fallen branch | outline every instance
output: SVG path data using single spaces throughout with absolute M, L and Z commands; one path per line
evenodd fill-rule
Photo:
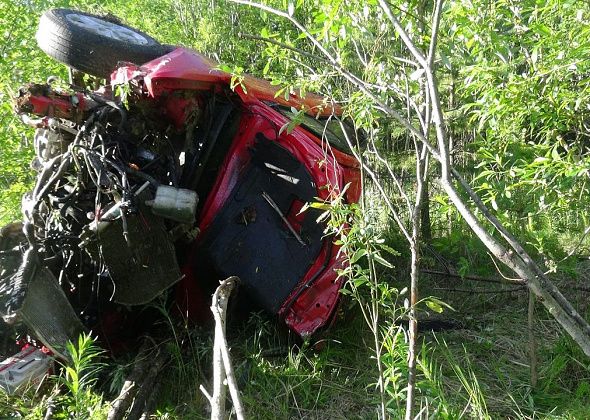
M 202 385 L 199 387 L 211 404 L 211 420 L 221 420 L 225 418 L 225 405 L 226 391 L 224 382 L 227 383 L 236 415 L 237 420 L 241 420 L 245 418 L 245 414 L 241 400 L 230 357 L 225 336 L 225 329 L 228 299 L 233 289 L 239 280 L 236 276 L 232 276 L 220 282 L 220 284 L 213 295 L 211 309 L 215 322 L 215 333 L 213 353 L 213 390 L 210 395 Z
M 43 420 L 51 420 L 54 418 L 54 414 L 56 407 L 56 403 L 55 399 L 59 394 L 59 388 L 56 393 L 51 395 L 48 399 L 46 405 L 47 407 Z
M 150 357 L 151 365 L 137 392 L 131 409 L 126 419 L 129 420 L 137 420 L 141 418 L 149 418 L 149 412 L 153 409 L 152 405 L 154 401 L 159 384 L 156 380 L 162 371 L 162 369 L 169 358 L 169 354 L 158 349 L 158 354 L 154 357 Z
M 130 408 L 141 385 L 142 380 L 145 376 L 150 360 L 149 354 L 152 347 L 152 341 L 145 339 L 134 362 L 133 367 L 131 372 L 125 381 L 121 390 L 117 398 L 111 403 L 111 407 L 107 416 L 107 420 L 121 420 L 125 417 L 128 410 Z
M 508 289 L 498 289 L 494 290 L 488 289 L 480 290 L 482 289 L 471 289 L 449 288 L 433 288 L 433 290 L 442 291 L 448 291 L 462 293 L 472 293 L 485 294 L 506 293 L 522 291 L 526 290 L 526 285 L 521 286 Z
M 425 274 L 429 274 L 446 277 L 456 278 L 466 280 L 470 280 L 482 282 L 502 284 L 527 284 L 522 280 L 512 280 L 504 279 L 490 278 L 474 275 L 461 275 L 459 274 L 434 270 L 424 269 L 420 271 Z

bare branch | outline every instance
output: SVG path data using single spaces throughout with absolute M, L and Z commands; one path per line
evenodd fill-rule
M 236 380 L 233 370 L 225 336 L 225 329 L 228 299 L 233 289 L 239 280 L 234 276 L 221 281 L 212 298 L 211 310 L 213 314 L 215 323 L 215 332 L 213 354 L 213 391 L 211 396 L 201 384 L 200 389 L 209 401 L 211 406 L 211 420 L 220 420 L 226 418 L 225 408 L 226 390 L 224 382 L 226 382 L 231 396 L 237 419 L 242 420 L 245 418 L 245 412 L 240 398 Z
M 443 0 L 437 0 L 434 11 L 432 22 L 431 40 L 430 43 L 428 57 L 427 56 L 428 67 L 433 68 L 438 37 L 438 31 L 440 26 L 442 6 Z
M 525 285 L 526 283 L 522 280 L 516 280 L 498 279 L 479 276 L 473 275 L 462 275 L 448 272 L 426 269 L 422 269 L 421 272 L 427 274 L 429 274 L 446 277 L 457 278 L 463 280 L 470 280 L 474 281 L 483 282 L 503 284 L 518 284 Z
M 322 44 L 302 25 L 295 19 L 287 13 L 273 8 L 269 6 L 247 0 L 231 0 L 232 2 L 257 8 L 287 19 L 309 39 L 313 44 L 326 58 L 329 63 L 347 80 L 354 85 L 363 93 L 369 97 L 378 107 L 397 121 L 405 128 L 418 137 L 423 143 L 428 144 L 429 152 L 435 156 L 438 156 L 438 152 L 433 146 L 429 145 L 427 140 L 423 136 L 411 123 L 395 110 L 375 96 L 367 87 L 365 82 L 344 68 L 332 54 L 324 48 Z
M 414 57 L 422 67 L 427 68 L 428 66 L 427 61 L 422 52 L 421 53 L 412 41 L 409 36 L 395 16 L 393 14 L 388 3 L 384 0 L 379 0 L 379 3 L 394 28 L 408 49 Z
M 509 289 L 470 289 L 452 288 L 448 288 L 436 287 L 432 290 L 449 291 L 463 293 L 470 293 L 489 294 L 504 293 L 508 293 L 522 291 L 527 290 L 526 286 L 522 286 L 518 287 L 514 287 Z
M 587 227 L 586 227 L 582 235 L 575 246 L 570 250 L 566 256 L 562 258 L 559 262 L 562 262 L 569 258 L 573 256 L 580 247 L 586 237 L 590 232 L 590 226 L 589 226 Z
M 284 49 L 290 50 L 299 54 L 306 56 L 315 60 L 328 61 L 326 58 L 317 55 L 303 50 L 282 42 L 277 41 L 271 38 L 254 35 L 250 34 L 242 33 L 238 33 L 238 37 L 254 40 L 262 41 L 274 45 L 279 46 Z
M 211 310 L 213 314 L 215 322 L 215 340 L 218 345 L 217 351 L 220 352 L 223 362 L 223 366 L 227 383 L 232 400 L 235 411 L 237 420 L 243 420 L 245 417 L 245 412 L 241 400 L 231 361 L 225 336 L 225 324 L 228 300 L 230 295 L 238 280 L 235 276 L 222 281 L 213 296 Z
M 381 164 L 383 164 L 397 188 L 400 195 L 404 200 L 407 207 L 408 213 L 411 214 L 412 212 L 412 206 L 410 200 L 403 187 L 397 175 L 393 171 L 389 162 L 381 156 L 374 144 L 372 140 L 372 148 L 371 152 L 377 159 Z
M 493 255 L 526 282 L 531 291 L 541 298 L 542 303 L 579 345 L 586 355 L 590 356 L 590 326 L 559 291 L 524 250 L 518 242 L 489 211 L 484 212 L 485 206 L 456 170 L 451 167 L 448 141 L 436 77 L 431 62 L 419 51 L 392 12 L 385 0 L 379 0 L 379 4 L 408 49 L 424 70 L 430 99 L 432 114 L 432 122 L 435 126 L 438 150 L 433 147 L 425 136 L 404 117 L 373 94 L 365 82 L 344 68 L 340 64 L 305 27 L 290 15 L 267 6 L 245 0 L 231 0 L 237 3 L 252 6 L 284 18 L 293 23 L 318 49 L 325 56 L 336 71 L 373 101 L 375 107 L 394 119 L 424 144 L 428 151 L 441 165 L 441 185 L 465 221 Z M 471 198 L 486 220 L 493 224 L 510 246 L 510 250 L 487 231 L 483 223 L 461 196 L 452 181 L 451 177 L 455 178 Z M 385 191 L 381 187 L 380 191 L 390 209 L 395 210 L 391 201 L 385 198 Z M 411 242 L 413 237 L 403 228 L 404 236 Z M 436 20 L 440 19 L 440 9 L 435 14 Z M 432 31 L 438 31 L 436 21 Z M 397 225 L 404 225 L 396 218 Z M 374 177 L 368 168 L 367 173 Z
M 345 129 L 341 120 L 339 120 L 347 144 L 355 157 L 360 163 L 363 170 L 367 173 L 379 190 L 380 193 L 398 226 L 398 227 L 408 242 L 412 240 L 410 234 L 407 230 L 395 206 L 391 201 L 388 195 L 383 188 L 372 168 L 368 166 L 363 158 L 356 150 L 356 148 Z

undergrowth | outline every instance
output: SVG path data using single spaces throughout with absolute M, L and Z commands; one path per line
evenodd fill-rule
M 102 356 L 104 352 L 90 335 L 82 334 L 75 343 L 69 342 L 66 348 L 69 360 L 65 362 L 58 362 L 54 364 L 55 374 L 49 374 L 38 384 L 24 384 L 12 395 L 7 394 L 2 388 L 0 392 L 0 418 L 19 418 L 42 419 L 46 418 L 83 420 L 88 419 L 101 419 L 106 418 L 108 407 L 97 385 L 99 373 L 105 366 Z
M 555 321 L 540 311 L 536 331 L 539 342 L 539 384 L 534 390 L 530 386 L 527 351 L 526 310 L 526 293 L 484 294 L 468 301 L 451 294 L 444 297 L 455 306 L 456 312 L 447 311 L 442 315 L 462 321 L 461 328 L 436 332 L 424 331 L 418 361 L 419 417 L 437 419 L 478 418 L 521 418 L 574 419 L 587 418 L 590 413 L 587 402 L 590 397 L 590 366 L 575 344 L 561 332 Z M 379 398 L 376 386 L 377 370 L 372 349 L 373 336 L 366 326 L 359 308 L 350 300 L 344 300 L 336 326 L 322 338 L 303 343 L 267 316 L 255 313 L 246 321 L 235 319 L 229 324 L 228 335 L 239 385 L 249 418 L 266 419 L 304 418 L 309 419 L 366 419 L 377 418 Z M 83 337 L 71 348 L 72 362 L 40 387 L 30 387 L 15 396 L 0 393 L 0 416 L 16 418 L 43 418 L 49 406 L 53 406 L 55 418 L 106 418 L 109 404 L 120 388 L 109 391 L 106 382 L 95 385 L 97 369 L 116 371 L 120 369 L 114 361 L 103 367 L 99 353 L 89 339 Z M 167 343 L 166 348 L 173 356 L 165 374 L 154 417 L 164 419 L 208 418 L 207 402 L 198 389 L 201 384 L 209 387 L 212 342 L 209 331 L 173 324 L 180 341 Z M 384 340 L 382 357 L 387 380 L 388 408 L 391 418 L 398 418 L 403 407 L 407 349 L 403 331 L 398 328 Z M 433 287 L 448 286 L 448 281 L 432 278 L 427 281 Z
M 539 303 L 534 331 L 538 341 L 539 381 L 534 389 L 530 383 L 526 291 L 510 291 L 508 286 L 469 282 L 463 276 L 470 274 L 498 278 L 497 271 L 479 240 L 466 232 L 451 207 L 433 191 L 434 239 L 424 250 L 424 266 L 444 270 L 451 266 L 458 277 L 421 276 L 421 296 L 436 296 L 455 310 L 433 305 L 442 315 L 424 305 L 421 316 L 425 320 L 456 320 L 454 327 L 440 331 L 421 330 L 421 347 L 418 359 L 418 417 L 448 419 L 467 418 L 578 419 L 590 418 L 590 362 Z M 400 417 L 404 407 L 406 377 L 407 343 L 403 327 L 407 252 L 397 232 L 385 229 L 389 222 L 383 211 L 364 212 L 367 224 L 347 233 L 353 261 L 350 271 L 343 273 L 350 281 L 335 326 L 321 338 L 302 343 L 265 315 L 254 314 L 247 320 L 232 320 L 228 333 L 237 378 L 248 416 L 254 419 L 370 419 L 378 417 L 380 375 L 375 358 L 380 357 L 387 410 L 392 419 Z M 13 44 L 21 44 L 21 49 L 11 49 L 0 64 L 2 99 L 7 98 L 7 86 L 43 80 L 53 72 L 65 76 L 64 69 L 46 58 L 33 46 L 32 31 L 36 9 L 75 5 L 91 11 L 109 11 L 124 15 L 127 22 L 157 35 L 162 41 L 189 45 L 223 47 L 227 40 L 215 27 L 218 21 L 204 19 L 199 27 L 175 25 L 174 11 L 184 10 L 185 1 L 147 2 L 104 2 L 55 0 L 32 2 L 9 2 L 4 21 L 11 24 Z M 130 361 L 106 361 L 88 335 L 69 347 L 71 361 L 38 386 L 30 386 L 13 396 L 0 391 L 0 417 L 42 419 L 51 406 L 55 418 L 105 418 L 111 401 L 118 394 Z M 162 419 L 208 418 L 207 403 L 198 386 L 209 387 L 212 339 L 210 331 L 187 326 L 163 311 L 164 321 L 173 339 L 164 344 L 172 359 L 166 369 L 154 417 Z M 590 266 L 569 255 L 572 251 L 585 252 L 590 248 L 588 239 L 578 246 L 579 235 L 570 226 L 588 226 L 584 209 L 579 215 L 550 218 L 524 211 L 511 221 L 511 229 L 526 240 L 526 249 L 539 258 L 584 316 L 590 317 L 588 293 L 572 289 L 579 281 L 590 282 Z M 0 223 L 19 219 L 18 202 L 32 180 L 25 170 L 31 156 L 21 135 L 23 129 L 13 116 L 7 100 L 0 108 L 2 159 L 0 166 Z M 376 329 L 367 310 L 378 295 L 382 321 Z M 244 43 L 225 46 L 225 56 L 237 55 L 235 48 L 244 49 Z M 368 259 L 385 260 L 381 267 L 371 268 Z M 413 163 L 406 159 L 395 167 L 411 168 Z M 517 196 L 505 197 L 514 209 Z M 390 249 L 395 248 L 401 255 L 391 256 Z M 344 210 L 340 215 L 345 219 L 351 215 Z M 342 227 L 342 218 L 332 226 Z M 375 333 L 380 339 L 375 347 Z

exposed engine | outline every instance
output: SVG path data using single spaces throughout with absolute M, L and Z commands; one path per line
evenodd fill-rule
M 199 159 L 192 159 L 192 166 L 184 163 L 185 155 L 198 156 L 200 145 L 194 141 L 194 130 L 202 113 L 199 99 L 193 92 L 185 99 L 183 129 L 179 130 L 163 115 L 141 99 L 141 94 L 126 92 L 122 101 L 115 102 L 108 94 L 65 94 L 54 91 L 47 85 L 31 85 L 22 91 L 17 101 L 17 109 L 28 123 L 36 126 L 34 144 L 36 155 L 32 166 L 38 173 L 35 188 L 23 198 L 23 234 L 16 246 L 21 252 L 3 253 L 0 287 L 0 311 L 7 322 L 21 318 L 56 354 L 61 354 L 66 342 L 84 328 L 91 328 L 100 322 L 101 310 L 114 303 L 128 305 L 146 304 L 182 278 L 175 253 L 174 241 L 193 240 L 197 232 L 194 224 L 198 199 L 196 191 L 180 186 L 184 170 L 193 171 Z M 42 117 L 35 121 L 29 114 Z

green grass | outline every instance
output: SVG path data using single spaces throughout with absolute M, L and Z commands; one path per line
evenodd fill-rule
M 376 396 L 371 385 L 375 380 L 376 369 L 358 332 L 362 326 L 357 317 L 340 330 L 351 340 L 341 341 L 334 335 L 315 343 L 302 343 L 271 319 L 261 314 L 255 314 L 246 322 L 232 322 L 229 327 L 228 336 L 238 383 L 249 418 L 265 419 L 290 418 L 352 418 L 372 418 L 376 405 Z M 160 416 L 168 418 L 208 418 L 206 400 L 198 389 L 200 383 L 210 390 L 208 380 L 211 376 L 211 340 L 209 331 L 189 329 L 182 360 L 171 363 L 169 384 L 183 383 L 183 386 L 164 386 L 168 391 L 159 404 Z M 313 347 L 324 347 L 321 352 Z
M 424 334 L 419 361 L 419 399 L 417 405 L 425 418 L 506 418 L 581 419 L 590 415 L 590 366 L 575 344 L 563 334 L 554 320 L 538 306 L 539 318 L 535 330 L 539 345 L 539 383 L 536 389 L 530 388 L 527 350 L 526 293 L 475 294 L 471 299 L 437 290 L 457 312 L 446 311 L 443 316 L 463 321 L 464 328 Z M 379 399 L 376 387 L 377 370 L 371 349 L 372 337 L 355 306 L 347 309 L 333 329 L 317 342 L 301 343 L 270 318 L 256 313 L 246 322 L 234 319 L 229 325 L 228 336 L 239 386 L 249 418 L 264 419 L 304 418 L 309 419 L 377 419 Z M 157 402 L 156 419 L 208 418 L 207 402 L 198 388 L 202 384 L 210 390 L 212 333 L 205 329 L 194 329 L 175 324 L 177 341 L 171 338 L 165 346 L 172 355 Z M 108 409 L 106 402 L 114 398 L 119 389 L 107 391 L 114 375 L 102 375 L 111 379 L 76 395 L 62 387 L 57 405 L 61 412 L 94 410 L 95 418 L 104 418 Z M 20 396 L 0 395 L 0 416 L 20 414 L 29 418 L 42 418 L 50 396 L 55 399 L 58 380 L 52 379 L 40 390 L 32 388 Z M 389 409 L 392 418 L 399 418 L 404 408 L 405 359 L 406 349 L 402 335 L 396 345 L 385 347 L 384 364 L 398 375 L 398 385 L 388 381 Z M 116 383 L 121 384 L 121 374 L 129 360 L 111 363 L 105 369 L 118 372 Z M 431 288 L 449 287 L 449 280 L 429 278 L 428 283 Z M 75 371 L 86 370 L 79 366 Z
M 418 382 L 419 394 L 418 408 L 423 418 L 514 418 L 579 419 L 590 418 L 590 366 L 588 360 L 563 332 L 541 304 L 537 304 L 538 321 L 535 327 L 539 357 L 539 384 L 534 390 L 530 386 L 528 362 L 527 293 L 477 293 L 495 286 L 425 276 L 421 281 L 422 296 L 438 296 L 457 310 L 446 310 L 442 316 L 460 320 L 465 328 L 432 333 L 423 333 Z M 254 315 L 247 321 L 232 320 L 228 333 L 236 373 L 248 416 L 254 419 L 370 419 L 377 418 L 378 409 L 377 370 L 372 347 L 373 338 L 357 307 L 345 305 L 343 315 L 319 343 L 301 343 L 266 316 Z M 164 42 L 183 44 L 220 53 L 223 59 L 244 55 L 247 44 L 232 45 L 225 37 L 237 30 L 221 20 L 203 20 L 194 30 L 177 22 L 178 5 L 189 3 L 175 0 L 141 3 L 129 0 L 100 2 L 63 0 L 23 2 L 0 0 L 5 10 L 0 18 L 1 27 L 12 27 L 7 44 L 21 46 L 7 50 L 0 63 L 0 225 L 20 217 L 19 206 L 21 194 L 30 187 L 33 178 L 27 166 L 32 153 L 25 137 L 32 135 L 12 115 L 7 95 L 24 82 L 43 80 L 52 73 L 65 77 L 64 68 L 46 57 L 34 46 L 33 35 L 38 13 L 47 7 L 76 5 L 88 11 L 109 11 L 122 17 L 126 22 L 154 35 Z M 170 338 L 165 347 L 172 357 L 157 401 L 156 417 L 163 419 L 208 418 L 207 403 L 198 386 L 211 387 L 211 331 L 188 328 L 166 317 Z M 91 409 L 96 418 L 105 418 L 109 400 L 116 396 L 130 360 L 109 362 L 102 382 L 77 394 L 68 391 L 68 382 L 51 377 L 41 389 L 31 387 L 16 397 L 0 393 L 0 416 L 42 418 L 51 398 L 58 406 L 57 415 L 71 416 L 70 403 L 78 413 Z M 493 265 L 479 242 L 453 221 L 451 233 L 435 244 L 435 248 L 459 269 L 474 274 L 496 276 Z M 400 418 L 404 407 L 406 344 L 402 333 L 385 341 L 383 359 L 386 370 L 388 411 L 393 418 Z M 537 224 L 537 240 L 528 246 L 557 259 L 569 252 L 579 236 L 570 228 L 579 221 L 564 218 L 563 223 L 547 223 L 542 232 Z M 584 279 L 588 284 L 590 268 L 568 260 L 561 275 L 556 280 L 583 313 L 589 315 L 588 294 L 577 294 L 569 287 Z M 391 234 L 390 243 L 403 254 L 395 260 L 399 270 L 384 274 L 383 279 L 402 288 L 407 285 L 407 252 L 398 234 Z M 449 226 L 443 215 L 444 201 L 433 205 L 434 223 L 440 234 Z M 411 170 L 412 161 L 396 157 L 396 167 Z M 378 214 L 380 226 L 388 225 L 387 217 L 382 211 Z M 427 254 L 423 261 L 427 265 L 437 265 L 438 261 Z M 473 293 L 451 292 L 443 288 L 470 289 Z M 526 223 L 513 225 L 526 231 Z M 386 319 L 383 324 L 386 330 L 391 320 Z
M 535 389 L 531 389 L 528 350 L 527 306 L 528 297 L 527 292 L 520 292 L 489 294 L 467 294 L 437 290 L 441 298 L 453 306 L 457 311 L 446 315 L 463 321 L 466 328 L 447 331 L 426 338 L 434 350 L 433 357 L 442 365 L 445 390 L 456 390 L 454 403 L 460 405 L 462 400 L 466 405 L 470 394 L 458 376 L 455 369 L 471 370 L 476 378 L 491 418 L 586 418 L 590 413 L 588 390 L 590 383 L 590 366 L 588 360 L 548 313 L 542 307 L 540 303 L 536 304 L 537 321 L 534 329 L 537 342 L 539 383 Z M 482 284 L 429 278 L 427 287 L 436 288 L 445 287 L 478 290 L 492 288 Z M 582 309 L 588 309 L 587 296 L 579 296 L 577 300 Z M 453 363 L 448 363 L 450 354 L 453 358 Z
M 487 414 L 491 418 L 584 418 L 587 408 L 590 374 L 589 366 L 570 339 L 565 337 L 553 319 L 538 308 L 539 316 L 536 332 L 539 343 L 539 386 L 534 390 L 530 388 L 527 350 L 526 293 L 479 294 L 467 301 L 456 294 L 446 296 L 448 302 L 456 308 L 456 312 L 448 311 L 443 315 L 463 321 L 466 328 L 433 333 L 424 333 L 419 372 L 419 406 L 433 418 L 482 418 Z M 318 352 L 312 342 L 303 346 L 266 316 L 256 315 L 245 325 L 234 325 L 229 332 L 232 356 L 247 412 L 251 418 L 271 419 L 276 418 L 376 418 L 379 399 L 375 385 L 377 372 L 371 348 L 372 336 L 362 321 L 358 308 L 352 307 L 322 341 L 324 348 Z M 210 374 L 210 341 L 206 332 L 193 339 L 192 350 L 200 349 L 195 359 L 205 365 L 182 380 L 191 391 L 161 403 L 160 412 L 172 418 L 181 418 L 185 415 L 206 418 L 206 402 L 198 393 L 196 384 L 205 383 Z M 385 364 L 400 373 L 401 391 L 389 382 L 388 392 L 400 399 L 390 401 L 389 408 L 393 418 L 398 418 L 403 407 L 403 387 L 405 367 L 405 348 L 402 337 L 396 346 L 390 347 L 384 356 Z M 449 280 L 427 279 L 434 287 L 449 286 Z

